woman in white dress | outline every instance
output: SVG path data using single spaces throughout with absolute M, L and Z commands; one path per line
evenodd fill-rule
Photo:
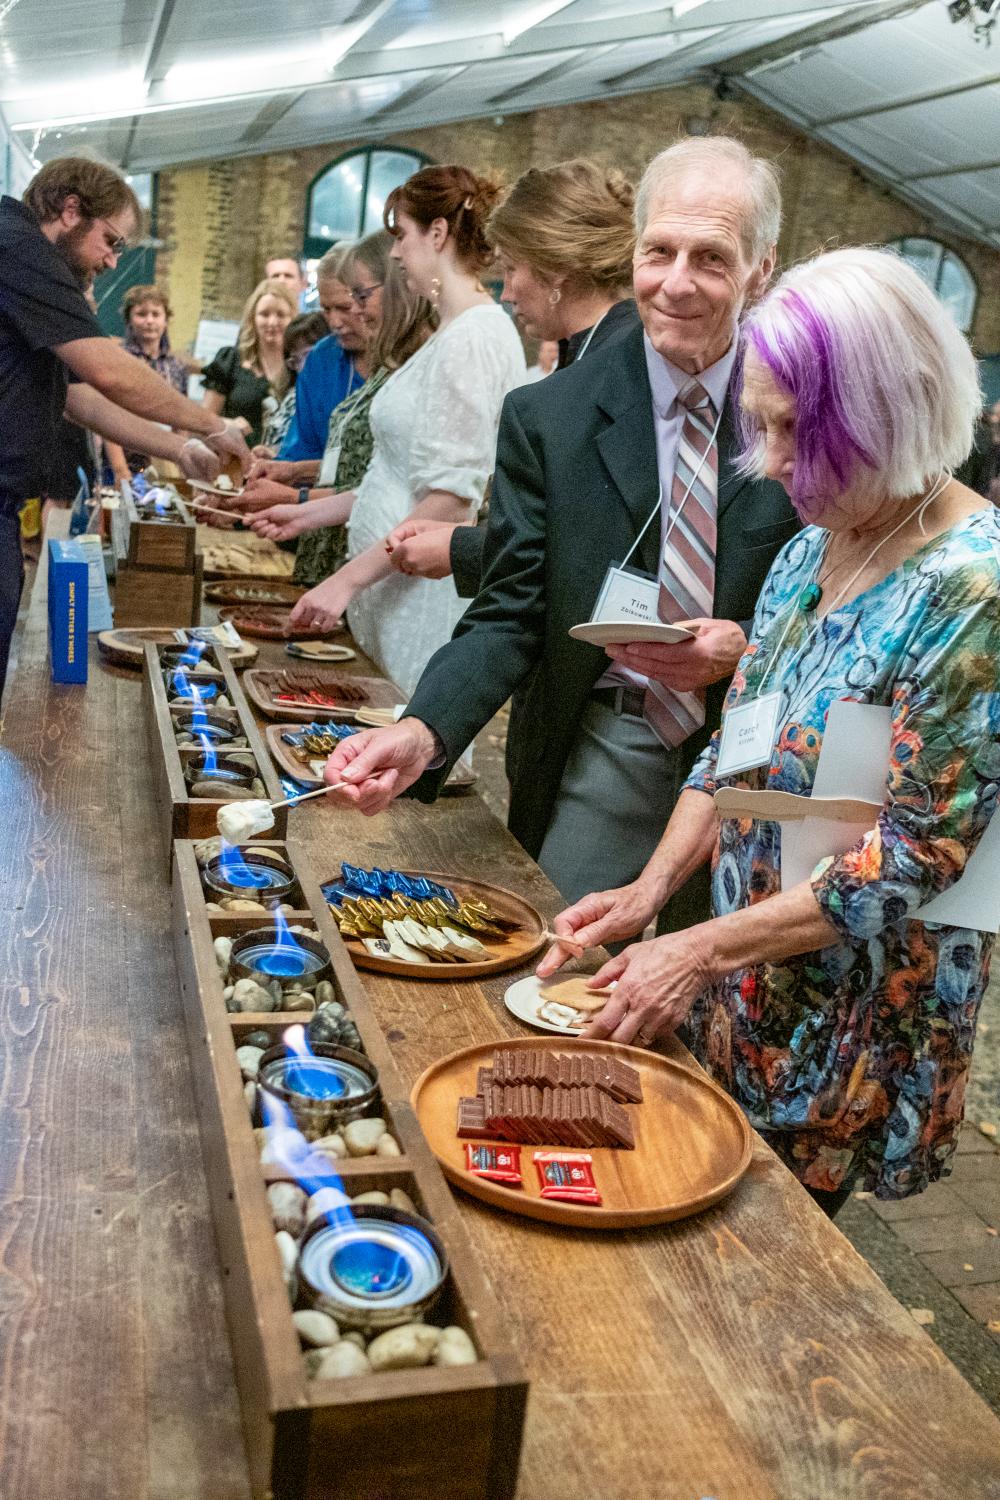
M 427 167 L 389 195 L 384 220 L 395 241 L 391 255 L 400 262 L 411 290 L 429 298 L 439 314 L 439 330 L 384 385 L 370 406 L 374 453 L 350 513 L 348 563 L 298 601 L 290 624 L 332 629 L 345 614 L 357 643 L 407 695 L 411 692 L 431 655 L 448 640 L 468 601 L 461 601 L 450 578 L 435 580 L 400 575 L 391 568 L 385 537 L 408 516 L 474 524 L 493 468 L 500 408 L 507 393 L 525 381 L 525 363 L 521 342 L 511 319 L 480 286 L 479 274 L 493 256 L 484 234 L 484 223 L 499 195 L 496 185 L 459 166 Z M 323 500 L 309 505 L 310 524 L 326 525 Z

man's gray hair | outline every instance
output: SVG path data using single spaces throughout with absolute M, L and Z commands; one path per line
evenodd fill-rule
M 328 249 L 317 263 L 316 270 L 317 284 L 322 281 L 337 280 L 343 282 L 346 269 L 354 257 L 356 241 L 343 241 Z
M 741 239 L 749 259 L 756 264 L 777 241 L 781 222 L 781 197 L 778 173 L 773 163 L 755 156 L 739 141 L 731 137 L 720 136 L 682 140 L 658 154 L 648 165 L 638 185 L 635 201 L 635 219 L 637 235 L 642 236 L 652 207 L 662 196 L 670 183 L 684 177 L 702 174 L 706 184 L 706 195 L 711 193 L 712 185 L 721 177 L 739 176 L 745 190 L 747 204 Z

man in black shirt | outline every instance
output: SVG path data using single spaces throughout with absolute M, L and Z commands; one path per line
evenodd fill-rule
M 81 158 L 65 158 L 48 163 L 29 184 L 21 203 L 7 196 L 0 199 L 0 667 L 1 692 L 23 579 L 17 512 L 24 500 L 45 490 L 57 425 L 62 414 L 118 443 L 177 462 L 188 476 L 213 479 L 220 471 L 219 455 L 237 456 L 246 468 L 250 458 L 241 436 L 216 416 L 184 397 L 105 336 L 83 296 L 97 273 L 112 268 L 140 221 L 139 203 L 122 177 L 106 165 Z

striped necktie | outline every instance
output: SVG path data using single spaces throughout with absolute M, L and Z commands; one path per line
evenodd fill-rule
M 659 619 L 666 623 L 713 615 L 718 477 L 718 449 L 715 437 L 717 415 L 708 393 L 697 379 L 691 379 L 675 398 L 685 413 L 680 436 L 671 491 L 670 530 L 660 561 L 658 611 Z M 665 747 L 676 747 L 705 722 L 704 692 L 681 692 L 650 681 L 644 698 L 644 717 Z

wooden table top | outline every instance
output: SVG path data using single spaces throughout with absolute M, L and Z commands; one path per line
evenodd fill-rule
M 247 1482 L 169 927 L 169 898 L 157 849 L 139 674 L 103 666 L 93 647 L 87 688 L 52 686 L 47 673 L 44 589 L 38 587 L 23 631 L 0 739 L 0 889 L 5 899 L 0 1109 L 0 1495 L 5 1500 L 247 1500 Z M 749 1175 L 729 1200 L 692 1221 L 617 1235 L 564 1230 L 498 1212 L 459 1194 L 466 1231 L 504 1311 L 531 1382 L 519 1494 L 522 1500 L 990 1500 L 1000 1498 L 1000 1423 L 767 1148 L 758 1141 Z M 521 892 L 551 917 L 561 905 L 552 887 L 475 795 L 424 805 L 404 800 L 374 820 L 313 803 L 293 811 L 288 834 L 306 843 L 321 873 L 350 862 L 434 869 L 498 882 Z M 501 1002 L 511 977 L 449 985 L 361 975 L 407 1082 L 446 1051 L 524 1032 Z M 261 665 L 286 661 L 279 646 L 262 645 Z

